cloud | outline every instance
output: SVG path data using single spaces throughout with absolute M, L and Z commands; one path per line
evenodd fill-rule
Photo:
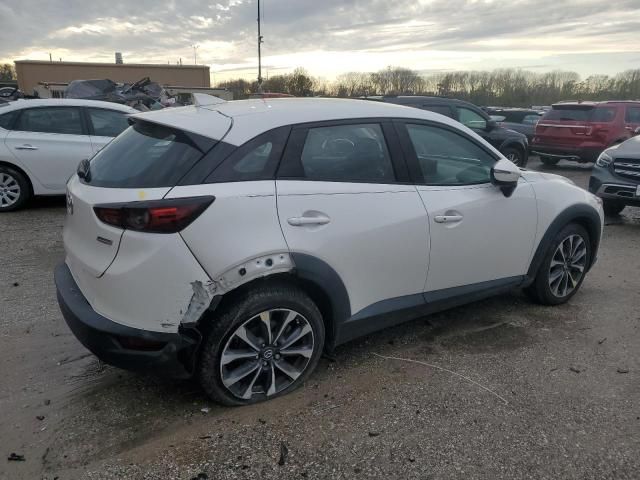
M 598 69 L 611 74 L 614 68 L 631 68 L 640 51 L 636 38 L 640 25 L 640 1 L 620 0 L 605 3 L 600 0 L 512 0 L 508 1 L 476 0 L 328 0 L 263 0 L 264 61 L 274 69 L 291 69 L 301 64 L 315 74 L 330 77 L 348 69 L 374 70 L 389 64 L 403 65 L 423 71 L 469 68 L 492 68 L 510 65 L 555 65 L 560 55 L 574 55 L 577 70 L 584 74 Z M 123 51 L 125 62 L 175 62 L 180 58 L 189 62 L 193 57 L 192 45 L 198 45 L 198 59 L 223 75 L 250 74 L 256 63 L 256 0 L 221 0 L 211 3 L 195 0 L 138 0 L 134 3 L 127 0 L 23 0 L 19 3 L 0 0 L 0 60 L 34 57 L 46 59 L 49 53 L 67 60 L 112 61 L 114 51 Z M 614 63 L 608 61 L 609 52 L 618 54 Z M 601 61 L 594 61 L 592 54 L 601 54 Z M 580 63 L 580 56 L 591 63 Z

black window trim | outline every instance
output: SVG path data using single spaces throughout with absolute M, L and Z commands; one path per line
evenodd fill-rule
M 470 136 L 456 128 L 442 123 L 421 119 L 397 119 L 393 122 L 401 142 L 402 147 L 404 150 L 404 155 L 407 161 L 413 184 L 421 186 L 454 187 L 461 187 L 491 184 L 490 180 L 481 182 L 446 184 L 437 184 L 427 183 L 424 179 L 423 173 L 417 158 L 417 154 L 409 135 L 406 124 L 421 125 L 443 129 L 458 135 L 474 144 L 487 154 L 491 158 L 496 162 L 501 158 L 476 139 Z
M 100 135 L 96 135 L 92 120 L 91 119 L 90 110 L 99 110 L 117 113 L 119 113 L 126 117 L 128 115 L 130 115 L 130 113 L 114 109 L 102 107 L 82 106 L 81 108 L 82 112 L 83 120 L 87 130 L 88 135 L 97 136 L 102 136 Z M 110 138 L 115 138 L 114 136 Z
M 82 106 L 72 105 L 39 105 L 37 106 L 31 106 L 17 110 L 18 114 L 14 118 L 12 124 L 12 131 L 16 131 L 28 133 L 39 133 L 51 135 L 79 135 L 77 134 L 68 134 L 52 132 L 38 132 L 19 130 L 15 128 L 24 112 L 30 110 L 53 108 L 74 108 L 79 110 L 82 132 L 79 136 L 88 136 L 88 126 Z
M 391 117 L 363 117 L 359 118 L 340 119 L 310 122 L 292 125 L 290 135 L 276 174 L 277 180 L 289 180 L 300 181 L 366 184 L 393 185 L 397 184 L 404 185 L 413 185 L 410 176 L 403 150 L 400 145 L 400 140 L 393 126 Z M 366 180 L 324 179 L 320 180 L 305 177 L 301 161 L 302 153 L 309 129 L 347 125 L 361 125 L 375 124 L 379 125 L 386 143 L 395 178 L 393 182 L 385 181 L 385 182 Z

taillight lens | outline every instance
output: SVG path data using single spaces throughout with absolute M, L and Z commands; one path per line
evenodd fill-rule
M 198 217 L 215 199 L 212 195 L 202 197 L 194 197 L 133 202 L 127 203 L 98 205 L 94 207 L 95 214 L 102 222 L 119 228 L 150 233 L 175 233 L 184 229 Z

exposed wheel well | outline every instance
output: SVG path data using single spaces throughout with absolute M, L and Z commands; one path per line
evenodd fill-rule
M 198 326 L 205 334 L 209 329 L 211 324 L 214 320 L 216 311 L 222 311 L 229 305 L 237 301 L 242 297 L 248 295 L 258 285 L 262 286 L 266 284 L 285 284 L 299 288 L 309 296 L 319 309 L 322 316 L 325 329 L 325 348 L 330 350 L 334 344 L 335 334 L 335 323 L 333 306 L 330 297 L 324 289 L 316 283 L 299 277 L 292 273 L 279 273 L 264 277 L 258 278 L 244 284 L 233 290 L 226 293 L 221 298 L 214 298 L 214 307 L 210 309 L 200 322 Z
M 23 169 L 16 165 L 8 162 L 2 161 L 0 161 L 0 166 L 4 166 L 5 167 L 10 168 L 22 174 L 27 182 L 29 187 L 29 192 L 31 196 L 32 196 L 34 192 L 33 185 L 29 176 Z

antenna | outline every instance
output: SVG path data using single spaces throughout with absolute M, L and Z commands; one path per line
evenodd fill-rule
M 260 4 L 260 0 L 257 1 L 258 7 L 258 15 L 257 19 L 258 25 L 258 83 L 257 92 L 262 94 L 262 84 L 263 80 L 262 78 L 261 55 L 261 45 L 263 42 L 263 37 L 261 34 L 261 19 Z

